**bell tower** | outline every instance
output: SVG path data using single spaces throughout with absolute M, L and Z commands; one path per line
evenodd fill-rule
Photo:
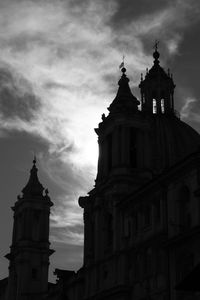
M 122 74 L 118 83 L 119 87 L 116 96 L 108 108 L 108 116 L 102 115 L 102 119 L 95 131 L 98 137 L 99 151 L 98 170 L 94 189 L 89 192 L 89 196 L 79 198 L 79 204 L 84 210 L 84 239 L 84 267 L 98 261 L 105 259 L 110 255 L 119 250 L 121 246 L 120 233 L 122 226 L 119 221 L 119 212 L 116 208 L 116 204 L 126 195 L 139 187 L 152 177 L 146 165 L 146 157 L 144 143 L 147 143 L 146 131 L 148 130 L 148 123 L 144 119 L 141 112 L 138 108 L 139 102 L 136 97 L 132 94 L 129 84 L 129 79 L 126 74 L 126 67 L 121 69 Z
M 139 87 L 141 91 L 141 103 L 142 111 L 147 113 L 156 115 L 165 114 L 165 115 L 174 114 L 174 93 L 175 85 L 173 81 L 172 75 L 169 71 L 169 69 L 167 74 L 160 65 L 159 59 L 160 55 L 157 49 L 157 42 L 155 48 L 153 55 L 154 59 L 154 65 L 148 72 L 148 68 L 146 73 L 145 80 L 142 74 L 141 81 Z
M 139 102 L 132 93 L 129 86 L 129 80 L 126 74 L 126 69 L 122 67 L 122 75 L 118 83 L 119 86 L 117 94 L 113 101 L 108 108 L 109 113 L 107 117 L 103 114 L 102 117 L 102 121 L 95 130 L 98 136 L 99 150 L 98 172 L 96 182 L 97 186 L 105 180 L 113 179 L 117 176 L 121 176 L 133 178 L 133 174 L 138 172 L 141 167 L 141 159 L 138 147 L 140 140 L 139 134 L 140 128 L 140 117 L 141 113 L 138 109 Z
M 44 299 L 48 290 L 48 279 L 49 257 L 54 251 L 49 248 L 49 220 L 50 208 L 53 204 L 48 195 L 48 190 L 43 194 L 44 189 L 41 183 L 39 182 L 37 174 L 36 159 L 33 159 L 33 166 L 30 172 L 30 177 L 27 184 L 22 191 L 22 196 L 18 196 L 18 200 L 12 208 L 14 212 L 14 221 L 12 243 L 10 253 L 5 256 L 9 261 L 9 273 L 7 295 L 7 300 L 36 300 Z

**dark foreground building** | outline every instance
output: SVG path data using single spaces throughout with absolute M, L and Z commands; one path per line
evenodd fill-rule
M 109 107 L 109 116 L 102 115 L 102 121 L 95 130 L 98 136 L 99 152 L 98 171 L 94 189 L 85 197 L 79 197 L 79 204 L 84 210 L 84 259 L 82 268 L 78 272 L 56 269 L 55 273 L 58 279 L 56 285 L 48 284 L 48 260 L 51 253 L 48 241 L 48 219 L 51 202 L 47 192 L 43 196 L 43 188 L 38 181 L 34 162 L 29 182 L 23 191 L 23 195 L 16 203 L 14 209 L 15 219 L 11 252 L 7 257 L 10 261 L 9 278 L 0 281 L 0 299 L 13 300 L 38 300 L 43 299 L 62 300 L 152 300 L 199 299 L 198 293 L 182 291 L 176 289 L 200 261 L 200 135 L 180 119 L 174 108 L 174 93 L 175 85 L 171 75 L 160 66 L 158 49 L 153 54 L 154 62 L 152 67 L 141 80 L 139 87 L 141 91 L 141 109 L 138 109 L 139 102 L 131 92 L 125 68 L 123 68 L 117 95 Z

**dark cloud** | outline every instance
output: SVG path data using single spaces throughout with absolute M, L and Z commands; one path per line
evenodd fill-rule
M 71 92 L 75 92 L 77 87 L 72 85 L 67 84 L 63 84 L 55 81 L 49 81 L 44 84 L 44 88 L 47 89 L 51 90 L 58 89 L 66 90 Z
M 176 85 L 185 87 L 187 86 L 193 90 L 193 96 L 199 98 L 200 92 L 199 80 L 200 66 L 199 59 L 200 47 L 200 43 L 196 39 L 200 34 L 200 26 L 195 26 L 197 27 L 194 27 L 189 31 L 185 33 L 185 38 L 182 42 L 181 45 L 181 49 L 179 53 L 180 54 L 176 56 L 172 62 L 172 64 L 174 71 L 174 76 L 175 80 L 179 83 Z M 195 39 L 197 41 L 194 43 Z
M 116 0 L 117 5 L 118 3 L 118 8 L 116 12 L 113 16 L 111 20 L 111 25 L 117 29 L 122 28 L 122 26 L 129 24 L 129 22 L 133 22 L 146 16 L 153 14 L 156 18 L 156 14 L 170 7 L 180 9 L 185 6 L 184 14 L 188 18 L 193 22 L 199 17 L 199 13 L 200 5 L 196 0 L 187 1 L 183 0 L 179 1 L 180 0 L 156 0 L 152 1 L 148 0 L 133 1 L 127 0 Z M 180 24 L 181 20 L 177 19 L 177 26 L 181 25 Z
M 28 33 L 24 32 L 26 33 L 20 33 L 16 38 L 16 36 L 9 39 L 10 40 L 3 41 L 2 46 L 6 46 L 11 48 L 14 53 L 19 52 L 24 52 L 31 50 L 31 48 L 36 46 L 41 47 L 47 46 L 48 47 L 50 42 L 48 41 L 48 37 L 46 37 L 43 33 L 39 32 L 35 33 Z
M 127 24 L 127 23 L 132 22 L 135 20 L 138 20 L 141 16 L 145 16 L 147 14 L 155 13 L 160 10 L 168 6 L 171 1 L 167 0 L 156 0 L 152 1 L 146 0 L 135 1 L 125 0 L 122 1 L 120 0 L 117 1 L 118 5 L 118 9 L 117 11 L 111 20 L 112 25 L 118 29 L 120 27 Z
M 4 119 L 8 119 L 19 118 L 25 121 L 29 121 L 33 118 L 35 113 L 40 109 L 40 100 L 32 92 L 29 83 L 25 79 L 20 76 L 13 73 L 8 69 L 4 68 L 0 68 L 0 112 Z

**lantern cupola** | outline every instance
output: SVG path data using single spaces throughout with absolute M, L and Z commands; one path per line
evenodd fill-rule
M 146 75 L 144 79 L 142 74 L 141 81 L 139 86 L 141 93 L 141 107 L 142 111 L 151 114 L 166 114 L 164 115 L 174 114 L 174 93 L 175 85 L 173 81 L 172 75 L 169 71 L 169 69 L 167 73 L 162 67 L 161 68 L 159 59 L 160 55 L 157 48 L 157 44 L 156 43 L 154 54 L 153 52 L 154 64 L 150 70 L 147 69 Z

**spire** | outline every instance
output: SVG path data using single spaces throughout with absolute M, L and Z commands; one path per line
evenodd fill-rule
M 156 40 L 155 43 L 154 47 L 153 47 L 155 50 L 153 54 L 154 61 L 154 65 L 159 65 L 160 61 L 159 62 L 160 53 L 158 51 L 158 47 L 159 41 Z
M 31 170 L 30 171 L 30 175 L 29 180 L 26 186 L 22 189 L 23 196 L 41 196 L 43 193 L 44 188 L 43 187 L 41 183 L 39 181 L 37 174 L 38 168 L 37 170 L 36 163 L 36 158 L 34 155 L 33 165 Z
M 111 104 L 108 109 L 111 112 L 119 112 L 127 110 L 128 111 L 136 111 L 138 110 L 137 106 L 139 105 L 139 101 L 136 98 L 132 93 L 129 86 L 129 79 L 126 75 L 126 68 L 124 67 L 121 69 L 122 75 L 118 83 L 119 86 L 117 94 L 115 98 Z

